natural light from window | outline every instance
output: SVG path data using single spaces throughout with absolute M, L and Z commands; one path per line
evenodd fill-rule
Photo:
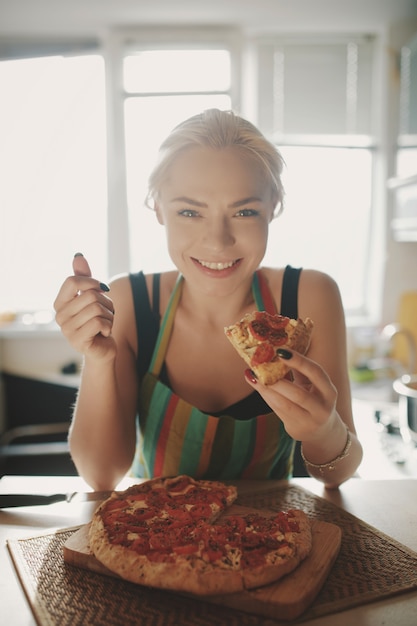
M 283 178 L 286 195 L 284 212 L 271 225 L 269 243 L 265 264 L 280 266 L 288 263 L 294 266 L 321 270 L 331 275 L 339 284 L 346 309 L 359 311 L 363 305 L 366 276 L 364 270 L 368 265 L 370 227 L 372 158 L 369 150 L 348 148 L 286 147 L 280 148 L 286 164 Z
M 2 87 L 2 96 L 0 100 L 0 167 L 2 183 L 0 187 L 0 271 L 2 284 L 0 310 L 15 311 L 50 309 L 59 287 L 65 277 L 71 273 L 71 263 L 74 253 L 79 250 L 85 252 L 100 277 L 106 273 L 106 146 L 104 86 L 104 66 L 102 56 L 51 57 L 0 62 L 0 83 Z
M 2 175 L 0 190 L 0 269 L 2 283 L 0 311 L 51 309 L 58 288 L 71 269 L 72 256 L 77 251 L 84 252 L 99 280 L 108 280 L 107 237 L 107 205 L 105 92 L 103 58 L 97 54 L 72 57 L 56 57 L 0 62 L 1 97 L 0 104 L 0 164 Z M 286 204 L 284 214 L 273 222 L 265 264 L 276 266 L 287 264 L 320 269 L 332 275 L 339 284 L 346 310 L 360 309 L 363 304 L 371 219 L 371 152 L 367 149 L 286 147 L 281 149 L 286 162 L 284 177 Z M 153 212 L 144 206 L 147 178 L 156 158 L 159 144 L 177 123 L 206 108 L 231 109 L 231 74 L 229 52 L 222 50 L 165 51 L 127 55 L 124 64 L 124 115 L 128 209 L 119 204 L 108 209 L 117 213 L 128 210 L 130 239 L 119 244 L 130 247 L 130 270 L 159 271 L 172 267 L 166 248 L 164 230 L 158 223 Z M 189 73 L 180 81 L 171 80 L 179 59 Z M 153 80 L 139 79 L 151 75 Z
M 151 170 L 156 161 L 160 144 L 176 125 L 189 117 L 209 108 L 230 109 L 232 105 L 229 91 L 231 83 L 230 53 L 226 50 L 199 49 L 141 51 L 124 58 L 124 84 L 126 92 L 135 92 L 135 96 L 126 97 L 124 110 L 127 171 L 127 191 L 129 212 L 131 264 L 131 270 L 141 269 L 147 272 L 159 271 L 173 267 L 165 243 L 164 231 L 157 221 L 152 211 L 144 207 L 144 201 L 147 191 L 147 181 Z

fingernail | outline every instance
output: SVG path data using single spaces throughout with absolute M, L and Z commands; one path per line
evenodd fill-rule
M 291 359 L 293 355 L 290 351 L 283 348 L 278 348 L 276 352 L 279 357 L 284 359 L 287 360 Z
M 102 292 L 108 292 L 110 291 L 110 287 L 106 284 L 100 281 L 99 286 Z
M 256 377 L 253 371 L 249 369 L 246 369 L 245 372 L 245 376 L 250 383 L 255 384 L 258 382 Z
M 74 258 L 79 257 L 83 257 L 84 255 L 80 252 L 78 252 L 74 254 Z

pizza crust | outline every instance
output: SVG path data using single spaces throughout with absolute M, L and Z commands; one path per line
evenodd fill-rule
M 277 355 L 277 349 L 293 350 L 305 355 L 309 346 L 314 323 L 310 318 L 294 320 L 277 314 L 273 316 L 265 312 L 256 311 L 247 314 L 237 323 L 229 326 L 224 329 L 225 334 L 237 352 L 254 373 L 259 381 L 265 385 L 270 385 L 285 377 L 291 369 L 290 365 Z M 252 331 L 252 323 L 261 320 L 268 326 L 270 323 L 282 326 L 282 341 L 274 341 L 267 335 L 263 337 L 255 336 Z M 259 348 L 270 347 L 270 357 L 262 362 L 258 362 L 256 358 Z

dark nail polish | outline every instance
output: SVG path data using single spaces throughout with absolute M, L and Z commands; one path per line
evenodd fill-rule
M 258 382 L 256 377 L 253 371 L 249 369 L 246 369 L 245 372 L 245 376 L 250 383 L 255 384 Z
M 292 356 L 292 352 L 283 348 L 278 348 L 277 351 L 277 355 L 281 358 L 287 360 L 291 359 L 293 355 Z
M 102 291 L 104 292 L 108 292 L 110 291 L 110 287 L 106 284 L 102 282 L 100 282 L 99 286 Z
M 80 252 L 78 252 L 74 254 L 74 258 L 79 257 L 83 257 L 84 255 Z

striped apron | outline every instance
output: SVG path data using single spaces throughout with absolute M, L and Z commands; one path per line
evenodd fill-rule
M 149 370 L 145 375 L 140 388 L 137 427 L 137 445 L 132 470 L 133 476 L 144 477 L 170 476 L 185 474 L 201 479 L 223 480 L 243 478 L 262 479 L 268 478 L 281 479 L 291 477 L 294 446 L 295 442 L 285 431 L 282 421 L 272 412 L 245 419 L 237 419 L 227 415 L 215 416 L 202 412 L 183 400 L 159 379 L 171 333 L 177 305 L 181 297 L 182 279 L 180 275 L 172 294 L 159 331 Z M 265 281 L 260 271 L 255 273 L 252 286 L 253 295 L 257 308 L 272 313 L 276 312 L 275 304 Z

